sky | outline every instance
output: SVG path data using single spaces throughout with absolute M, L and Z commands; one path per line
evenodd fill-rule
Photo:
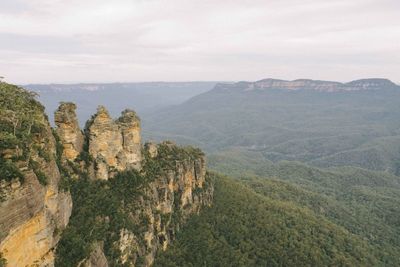
M 252 81 L 267 78 L 291 79 L 304 78 L 341 81 L 380 77 L 400 83 L 400 0 L 216 0 L 18 0 L 0 0 L 0 76 L 4 76 L 6 81 L 19 84 L 38 83 L 117 82 L 154 81 L 234 81 L 245 80 Z

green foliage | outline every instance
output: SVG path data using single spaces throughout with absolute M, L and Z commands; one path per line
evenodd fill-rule
M 149 154 L 144 150 L 145 164 L 142 169 L 148 180 L 156 178 L 159 174 L 165 170 L 175 169 L 177 162 L 189 161 L 196 160 L 204 156 L 204 153 L 200 149 L 189 146 L 181 147 L 183 146 L 177 146 L 173 143 L 167 141 L 162 143 L 157 146 L 158 153 L 156 158 L 151 158 Z
M 22 174 L 12 162 L 23 161 L 28 160 L 33 152 L 36 150 L 39 156 L 46 160 L 50 160 L 50 156 L 42 149 L 39 149 L 35 144 L 35 138 L 44 134 L 44 130 L 47 122 L 44 113 L 44 108 L 39 102 L 35 100 L 35 94 L 17 86 L 5 83 L 0 81 L 0 164 L 1 172 L 0 179 L 8 181 L 13 178 L 19 178 L 21 182 L 24 180 Z M 7 153 L 12 163 L 2 159 Z M 43 173 L 38 173 L 41 182 L 45 181 Z
M 83 161 L 87 167 L 88 166 L 89 166 L 92 161 L 93 163 L 93 158 L 87 151 L 83 150 L 78 156 L 75 160 L 77 162 Z
M 243 161 L 239 156 L 233 161 L 235 153 L 226 158 L 220 157 L 212 164 L 215 169 L 229 174 L 239 179 L 258 193 L 268 197 L 284 201 L 288 201 L 309 209 L 333 223 L 344 228 L 353 234 L 367 241 L 374 249 L 376 257 L 387 266 L 399 266 L 400 250 L 400 197 L 400 178 L 388 173 L 376 172 L 350 167 L 333 168 L 329 170 L 324 170 L 294 162 L 282 162 L 275 164 L 259 161 L 254 164 L 249 163 L 249 159 Z
M 201 211 L 199 216 L 193 216 L 182 230 L 168 250 L 159 254 L 154 266 L 371 266 L 379 264 L 377 259 L 373 257 L 372 249 L 366 242 L 342 228 L 331 223 L 322 217 L 317 215 L 307 208 L 303 208 L 291 202 L 277 200 L 263 196 L 228 178 L 216 175 L 214 201 L 212 208 Z
M 60 174 L 59 189 L 62 191 L 70 191 L 71 185 L 71 180 L 70 174 L 67 169 L 62 163 L 63 145 L 62 145 L 59 137 L 55 129 L 52 129 L 52 133 L 55 139 L 56 143 L 56 163 L 58 168 L 60 172 Z M 80 171 L 79 174 L 83 174 Z
M 36 172 L 35 170 L 35 175 L 36 175 L 40 184 L 44 185 L 44 186 L 48 184 L 48 179 L 45 174 L 41 171 L 37 170 Z
M 107 181 L 92 181 L 83 178 L 71 181 L 71 192 L 74 203 L 74 207 L 70 222 L 62 237 L 57 249 L 56 266 L 74 266 L 80 261 L 88 256 L 92 249 L 91 245 L 96 241 L 105 241 L 105 245 L 104 250 L 111 264 L 118 262 L 119 251 L 113 247 L 113 243 L 118 239 L 120 230 L 124 228 L 136 233 L 142 229 L 135 226 L 128 216 L 129 203 L 132 203 L 133 199 L 139 195 L 144 184 L 144 178 L 134 171 L 129 171 L 120 173 L 115 177 Z
M 49 184 L 48 183 L 48 179 L 43 171 L 40 170 L 40 164 L 32 159 L 30 159 L 29 163 L 29 167 L 32 169 L 36 176 L 40 184 L 45 185 Z
M 262 159 L 277 162 L 283 160 L 295 160 L 321 167 L 350 165 L 369 169 L 396 172 L 400 156 L 400 90 L 390 90 L 384 89 L 372 91 L 338 92 L 330 93 L 307 90 L 294 91 L 286 90 L 247 90 L 228 85 L 225 89 L 215 89 L 195 97 L 180 105 L 164 109 L 143 117 L 145 133 L 149 139 L 160 140 L 167 138 L 183 144 L 193 144 L 200 147 L 210 154 L 239 148 L 244 154 L 258 152 Z
M 0 267 L 6 267 L 7 265 L 7 260 L 3 258 L 3 256 L 1 252 L 0 254 Z
M 18 179 L 21 182 L 25 181 L 24 180 L 24 176 L 19 169 L 15 165 L 12 161 L 8 161 L 0 157 L 0 175 L 1 179 L 5 180 L 9 182 L 14 179 Z
M 47 162 L 50 162 L 51 161 L 51 157 L 48 152 L 44 149 L 40 147 L 36 150 L 38 151 L 38 156 L 42 158 Z
M 104 241 L 104 251 L 110 266 L 123 266 L 120 261 L 120 250 L 113 245 L 120 237 L 121 229 L 127 229 L 136 235 L 139 243 L 144 242 L 143 235 L 149 225 L 149 219 L 147 215 L 141 216 L 138 222 L 132 220 L 130 214 L 141 208 L 138 204 L 138 198 L 142 197 L 149 183 L 161 175 L 165 175 L 164 170 L 178 159 L 182 160 L 195 159 L 201 152 L 191 148 L 178 148 L 168 145 L 168 147 L 162 146 L 161 152 L 155 160 L 147 156 L 141 173 L 135 170 L 119 172 L 112 178 L 108 180 L 91 180 L 79 170 L 74 170 L 74 163 L 69 161 L 70 167 L 74 173 L 81 176 L 77 179 L 69 179 L 68 182 L 74 205 L 69 224 L 63 233 L 56 252 L 56 266 L 74 266 L 89 255 L 95 242 Z M 170 218 L 170 214 L 161 216 L 162 223 L 166 223 Z M 174 218 L 178 223 L 180 214 L 174 214 Z M 62 154 L 61 146 L 57 151 L 58 157 Z

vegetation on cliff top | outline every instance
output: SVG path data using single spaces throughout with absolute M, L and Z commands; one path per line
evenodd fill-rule
M 130 214 L 144 207 L 139 206 L 138 197 L 142 195 L 149 183 L 159 176 L 163 175 L 164 171 L 176 166 L 177 161 L 194 159 L 203 153 L 196 149 L 179 147 L 167 142 L 158 146 L 158 154 L 157 158 L 151 158 L 149 154 L 145 153 L 145 161 L 142 172 L 131 170 L 117 173 L 115 177 L 108 180 L 90 180 L 85 172 L 81 173 L 79 179 L 66 179 L 73 199 L 74 207 L 68 226 L 63 233 L 56 252 L 56 266 L 75 266 L 81 261 L 89 256 L 96 241 L 104 241 L 104 251 L 110 266 L 126 266 L 120 262 L 120 250 L 115 246 L 115 242 L 119 240 L 122 228 L 128 230 L 135 234 L 139 242 L 144 243 L 143 234 L 148 228 L 148 220 L 147 216 L 142 216 L 139 222 L 133 221 Z M 179 213 L 171 215 L 171 218 L 179 217 Z M 175 196 L 180 199 L 179 193 Z M 139 258 L 137 262 L 144 260 Z M 67 169 L 64 174 L 68 175 Z
M 56 266 L 76 266 L 78 262 L 88 257 L 95 241 L 105 241 L 104 246 L 105 253 L 111 262 L 118 259 L 119 254 L 117 250 L 113 248 L 113 242 L 118 240 L 119 236 L 120 230 L 124 228 L 136 232 L 142 230 L 133 224 L 129 218 L 129 212 L 125 212 L 123 203 L 129 203 L 136 196 L 140 193 L 140 189 L 144 184 L 144 179 L 140 174 L 133 170 L 121 173 L 115 177 L 107 181 L 98 180 L 92 181 L 85 177 L 75 180 L 70 181 L 70 190 L 73 199 L 74 207 L 68 226 L 64 232 L 57 248 Z
M 40 138 L 48 139 L 45 135 L 45 130 L 48 125 L 47 119 L 44 113 L 44 107 L 35 99 L 36 94 L 14 85 L 9 84 L 4 82 L 0 82 L 0 181 L 4 180 L 9 182 L 17 178 L 20 182 L 24 182 L 24 176 L 20 169 L 21 166 L 27 166 L 33 170 L 42 184 L 47 184 L 47 179 L 37 164 L 32 158 L 33 155 L 41 158 L 45 161 L 50 161 L 50 154 L 37 142 Z

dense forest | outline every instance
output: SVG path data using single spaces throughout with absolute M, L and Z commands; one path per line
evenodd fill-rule
M 277 90 L 252 92 L 237 90 L 215 90 L 195 97 L 181 105 L 162 110 L 144 119 L 147 138 L 170 138 L 182 143 L 196 144 L 206 149 L 208 166 L 207 184 L 215 187 L 212 205 L 183 220 L 180 212 L 165 215 L 153 210 L 155 220 L 168 227 L 171 242 L 167 249 L 157 249 L 154 266 L 400 266 L 400 154 L 399 91 L 390 88 L 379 91 L 345 92 L 326 93 L 303 90 L 291 92 Z M 131 170 L 118 173 L 108 181 L 91 181 L 84 167 L 92 161 L 85 149 L 74 162 L 62 165 L 60 140 L 54 131 L 57 143 L 56 160 L 61 174 L 60 189 L 71 193 L 74 204 L 70 221 L 55 250 L 56 266 L 75 266 L 91 255 L 95 245 L 101 245 L 110 266 L 123 266 L 121 253 L 115 245 L 124 228 L 139 236 L 143 233 L 151 220 L 146 216 L 139 216 L 132 222 L 132 214 L 142 209 L 143 192 L 149 192 L 149 184 L 177 167 L 179 162 L 189 162 L 204 155 L 201 150 L 190 147 L 180 148 L 169 142 L 158 145 L 158 155 L 153 160 L 146 151 L 142 172 Z M 17 179 L 23 184 L 24 177 L 13 160 L 27 160 L 41 185 L 46 186 L 48 179 L 29 156 L 32 150 L 45 161 L 48 155 L 34 145 L 32 136 L 42 133 L 47 123 L 39 114 L 43 114 L 45 108 L 35 100 L 36 95 L 18 87 L 1 83 L 2 107 L 0 111 L 2 116 L 0 150 L 7 152 L 11 148 L 17 148 L 18 152 L 13 158 L 0 157 L 0 170 L 3 183 Z M 148 248 L 136 254 L 134 261 L 139 265 L 144 264 Z M 170 198 L 180 199 L 182 192 L 178 191 Z M 136 242 L 146 248 L 144 239 L 140 238 Z M 203 189 L 197 188 L 192 194 L 202 194 Z M 79 179 L 71 179 L 71 173 L 79 175 Z M 0 267 L 6 263 L 0 254 Z M 156 240 L 162 244 L 164 239 L 157 236 Z M 158 195 L 165 191 L 156 189 Z
M 398 251 L 392 251 L 392 255 L 386 250 L 381 250 L 378 244 L 374 245 L 369 242 L 360 234 L 351 233 L 343 226 L 333 223 L 335 216 L 347 215 L 340 205 L 333 203 L 315 194 L 297 188 L 286 183 L 260 179 L 248 179 L 243 183 L 224 176 L 214 175 L 216 188 L 214 205 L 191 219 L 186 227 L 178 234 L 177 239 L 169 249 L 158 256 L 155 266 L 389 266 L 397 266 L 399 262 Z M 349 218 L 350 225 L 353 218 Z
M 348 165 L 399 174 L 400 165 L 400 87 L 395 85 L 388 87 L 382 81 L 382 88 L 375 90 L 341 91 L 329 92 L 304 89 L 300 90 L 268 89 L 248 90 L 241 87 L 241 83 L 230 85 L 220 85 L 212 90 L 194 97 L 182 104 L 163 109 L 144 117 L 144 132 L 147 137 L 153 139 L 168 139 L 199 146 L 211 155 L 217 153 L 221 156 L 234 150 L 238 157 L 248 157 L 251 152 L 251 159 L 273 161 L 290 160 L 299 161 L 319 167 L 327 167 Z
M 400 179 L 398 175 L 400 168 L 399 110 L 400 89 L 396 87 L 350 92 L 320 92 L 309 90 L 290 91 L 280 90 L 241 90 L 240 85 L 232 86 L 227 85 L 195 97 L 180 106 L 170 108 L 149 118 L 148 134 L 154 138 L 166 136 L 184 143 L 195 143 L 208 150 L 209 168 L 233 178 L 216 177 L 216 190 L 223 198 L 217 198 L 215 206 L 194 219 L 196 227 L 183 231 L 171 250 L 161 255 L 157 264 L 171 266 L 263 266 L 294 266 L 298 265 L 337 266 L 333 257 L 324 262 L 321 257 L 315 262 L 312 254 L 303 259 L 297 258 L 297 264 L 283 261 L 293 259 L 293 255 L 280 255 L 280 261 L 273 261 L 275 252 L 260 262 L 252 261 L 263 257 L 242 253 L 246 249 L 255 253 L 261 246 L 270 246 L 262 251 L 271 251 L 279 247 L 286 253 L 294 235 L 311 241 L 305 245 L 306 241 L 300 242 L 310 251 L 321 252 L 310 245 L 318 236 L 307 234 L 299 228 L 293 230 L 285 223 L 284 231 L 290 232 L 289 236 L 269 239 L 280 232 L 275 229 L 274 233 L 264 236 L 262 229 L 252 233 L 254 220 L 261 225 L 265 223 L 258 213 L 248 214 L 257 209 L 249 204 L 262 199 L 270 205 L 266 210 L 271 211 L 273 206 L 282 212 L 286 211 L 278 203 L 306 211 L 309 217 L 298 219 L 299 224 L 305 227 L 312 227 L 311 217 L 317 217 L 322 227 L 324 222 L 346 233 L 365 254 L 356 256 L 355 251 L 349 252 L 347 259 L 339 264 L 350 266 L 364 265 L 389 266 L 399 266 L 400 253 Z M 337 239 L 327 242 L 336 248 L 334 255 L 340 254 L 343 249 L 347 251 L 347 246 Z M 279 216 L 270 215 L 268 223 L 280 223 Z M 244 231 L 246 235 L 231 243 L 232 236 Z M 368 263 L 355 263 L 350 260 L 359 256 L 359 260 L 372 260 Z M 253 197 L 245 198 L 237 192 L 246 192 Z M 228 255 L 239 255 L 232 264 Z M 172 255 L 181 255 L 185 259 L 180 262 Z M 229 225 L 238 228 L 224 231 Z M 196 255 L 192 260 L 189 255 L 189 251 Z M 229 211 L 230 207 L 236 207 L 235 212 Z M 166 130 L 165 125 L 175 125 Z M 200 236 L 191 243 L 191 238 Z M 246 190 L 235 188 L 245 186 Z M 286 219 L 290 216 L 281 214 Z M 225 255 L 219 251 L 227 251 Z

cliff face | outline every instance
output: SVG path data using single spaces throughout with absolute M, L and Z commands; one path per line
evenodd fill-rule
M 115 121 L 110 117 L 107 111 L 104 107 L 100 106 L 97 112 L 88 124 L 87 131 L 89 146 L 89 154 L 93 157 L 95 166 L 95 177 L 99 179 L 107 179 L 112 176 L 116 171 L 120 171 L 128 169 L 140 169 L 141 163 L 141 150 L 140 123 L 139 119 L 133 111 L 125 110 L 120 117 Z
M 0 83 L 0 117 L 1 121 L 0 136 L 0 260 L 6 259 L 8 266 L 81 266 L 94 267 L 117 266 L 151 266 L 158 251 L 165 250 L 189 217 L 212 203 L 213 186 L 207 177 L 205 158 L 200 150 L 189 147 L 183 148 L 169 142 L 158 144 L 148 143 L 142 147 L 140 131 L 140 121 L 135 112 L 126 109 L 117 120 L 113 120 L 104 107 L 99 107 L 97 112 L 86 125 L 85 134 L 80 130 L 75 112 L 76 106 L 71 103 L 62 103 L 55 113 L 56 130 L 54 134 L 44 113 L 44 108 L 34 99 L 34 95 L 18 87 Z
M 246 91 L 271 89 L 288 90 L 294 91 L 299 90 L 311 90 L 323 92 L 357 91 L 364 90 L 398 89 L 398 86 L 389 80 L 385 79 L 366 79 L 358 80 L 347 83 L 302 79 L 290 81 L 274 79 L 265 79 L 254 82 L 240 82 L 233 84 L 217 84 L 215 88 L 220 90 L 229 89 L 237 89 Z
M 54 119 L 57 126 L 56 130 L 61 142 L 63 146 L 63 151 L 62 158 L 65 160 L 75 160 L 82 150 L 83 146 L 84 138 L 82 133 L 80 130 L 75 110 L 76 110 L 76 105 L 72 103 L 61 103 L 61 104 L 55 113 Z
M 0 153 L 1 157 L 0 188 L 1 197 L 0 202 L 0 252 L 7 261 L 7 266 L 52 266 L 54 258 L 54 249 L 60 238 L 60 234 L 67 224 L 72 210 L 72 201 L 69 193 L 60 190 L 59 185 L 61 177 L 56 162 L 56 143 L 43 109 L 40 104 L 35 101 L 32 95 L 22 89 L 0 82 L 1 142 Z
M 203 206 L 211 205 L 214 186 L 207 180 L 205 157 L 201 151 L 193 148 L 181 148 L 168 141 L 160 144 L 146 143 L 142 148 L 140 132 L 140 120 L 133 111 L 125 110 L 118 119 L 113 120 L 105 108 L 101 106 L 87 123 L 85 133 L 86 152 L 84 148 L 80 153 L 87 154 L 88 161 L 83 164 L 81 156 L 65 162 L 66 171 L 73 177 L 77 170 L 82 173 L 78 178 L 72 180 L 72 192 L 74 203 L 77 207 L 57 251 L 57 265 L 65 266 L 151 266 L 158 250 L 165 250 L 179 229 L 191 215 L 199 212 Z M 75 128 L 76 134 L 58 130 L 63 147 L 69 147 L 71 138 L 62 135 L 78 136 L 80 132 L 79 128 Z M 72 114 L 64 114 L 63 117 L 75 118 L 75 109 L 58 108 Z M 65 130 L 65 120 L 58 120 L 57 126 Z M 88 203 L 102 203 L 94 207 Z M 78 125 L 76 121 L 72 125 Z
M 121 254 L 119 261 L 122 264 L 142 266 L 151 266 L 158 250 L 165 250 L 174 238 L 176 233 L 190 216 L 199 212 L 201 208 L 212 204 L 213 191 L 213 187 L 206 177 L 206 169 L 204 156 L 200 155 L 198 157 L 171 161 L 174 165 L 167 168 L 158 176 L 148 184 L 142 196 L 138 197 L 134 207 L 133 220 L 138 222 L 140 218 L 146 217 L 147 221 L 143 232 L 139 233 L 135 233 L 128 229 L 122 229 L 117 244 Z M 173 154 L 176 148 L 175 145 L 168 143 L 162 143 L 157 148 L 163 150 L 161 155 L 148 160 L 160 160 Z M 146 151 L 151 157 L 150 151 Z

